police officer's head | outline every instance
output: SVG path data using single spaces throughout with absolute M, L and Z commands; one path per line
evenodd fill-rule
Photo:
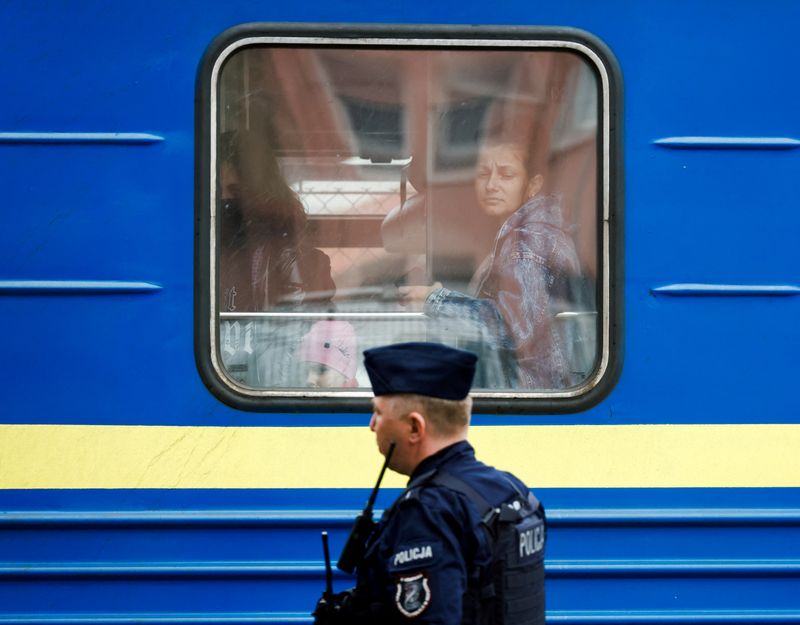
M 391 441 L 395 441 L 396 446 L 390 466 L 399 473 L 410 474 L 420 461 L 439 450 L 466 437 L 472 402 L 468 394 L 473 380 L 477 358 L 474 354 L 435 343 L 403 343 L 364 351 L 365 367 L 370 378 L 375 396 L 370 427 L 375 433 L 380 451 L 385 454 Z

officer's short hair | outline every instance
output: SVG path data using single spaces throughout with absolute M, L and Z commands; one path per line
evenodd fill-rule
M 394 406 L 398 411 L 407 412 L 416 411 L 420 412 L 439 434 L 450 436 L 458 433 L 469 425 L 473 399 L 469 396 L 460 400 L 451 400 L 415 394 L 398 394 L 393 396 Z

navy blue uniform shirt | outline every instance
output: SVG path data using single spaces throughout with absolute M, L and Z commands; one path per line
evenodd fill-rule
M 405 491 L 384 514 L 376 530 L 370 538 L 364 560 L 358 568 L 357 596 L 362 608 L 369 614 L 365 621 L 381 625 L 409 621 L 428 624 L 461 625 L 464 596 L 470 576 L 477 576 L 478 567 L 487 565 L 491 558 L 491 548 L 476 507 L 466 496 L 447 487 L 428 483 L 434 472 L 443 471 L 464 481 L 494 506 L 518 496 L 513 484 L 526 496 L 529 491 L 518 479 L 476 460 L 474 450 L 468 442 L 464 441 L 452 445 L 427 458 L 416 468 Z

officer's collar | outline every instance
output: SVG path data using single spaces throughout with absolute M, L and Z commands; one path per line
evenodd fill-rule
M 427 457 L 420 462 L 413 472 L 408 483 L 409 487 L 416 482 L 429 476 L 441 466 L 459 455 L 469 455 L 474 456 L 474 450 L 468 441 L 464 440 L 455 443 L 446 447 Z

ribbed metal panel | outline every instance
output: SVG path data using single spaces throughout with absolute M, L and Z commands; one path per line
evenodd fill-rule
M 163 577 L 186 579 L 202 577 L 229 578 L 242 578 L 319 579 L 322 584 L 324 573 L 323 563 L 315 561 L 235 562 L 146 562 L 122 564 L 114 563 L 6 563 L 0 567 L 0 579 L 106 578 Z M 566 560 L 547 561 L 546 568 L 548 578 L 578 578 L 598 576 L 632 577 L 651 576 L 796 576 L 800 579 L 800 560 L 623 560 L 599 560 L 574 561 Z M 350 577 L 334 569 L 335 577 L 344 579 Z
M 114 511 L 20 511 L 0 511 L 0 525 L 180 525 L 232 526 L 249 525 L 268 527 L 317 528 L 345 528 L 350 526 L 360 510 L 226 510 Z M 548 509 L 548 523 L 552 527 L 627 525 L 747 525 L 800 525 L 800 509 L 790 508 L 737 509 L 733 508 L 693 508 L 677 509 L 626 508 L 622 509 Z
M 335 546 L 342 543 L 356 510 L 246 509 L 187 510 L 59 511 L 18 510 L 0 514 L 0 538 L 7 549 L 0 565 L 0 589 L 12 613 L 0 615 L 0 624 L 109 623 L 311 623 L 308 613 L 325 581 L 317 531 L 329 529 Z M 800 554 L 794 546 L 800 523 L 800 508 L 551 508 L 547 567 L 549 623 L 800 623 L 793 594 L 800 583 Z M 335 570 L 336 590 L 352 585 L 352 579 Z M 51 613 L 37 613 L 41 596 L 49 596 Z
M 221 623 L 252 624 L 268 623 L 278 625 L 301 623 L 313 623 L 311 615 L 300 613 L 226 613 L 222 614 L 133 614 L 123 615 L 109 614 L 87 615 L 10 615 L 0 616 L 0 625 L 98 625 L 102 624 L 117 625 L 140 623 L 150 625 L 217 625 Z M 680 624 L 701 622 L 706 624 L 743 623 L 800 623 L 800 612 L 779 610 L 760 610 L 756 611 L 682 611 L 676 612 L 654 611 L 550 611 L 547 615 L 547 623 L 565 623 L 571 625 L 590 625 L 619 623 L 648 625 L 653 624 Z
M 164 625 L 218 625 L 222 623 L 233 623 L 245 625 L 267 623 L 277 625 L 285 625 L 297 623 L 312 623 L 313 619 L 308 614 L 296 613 L 212 613 L 200 614 L 183 613 L 179 614 L 99 614 L 95 615 L 85 614 L 41 615 L 33 614 L 0 616 L 0 625 L 100 625 L 104 624 L 115 625 L 131 624 Z

